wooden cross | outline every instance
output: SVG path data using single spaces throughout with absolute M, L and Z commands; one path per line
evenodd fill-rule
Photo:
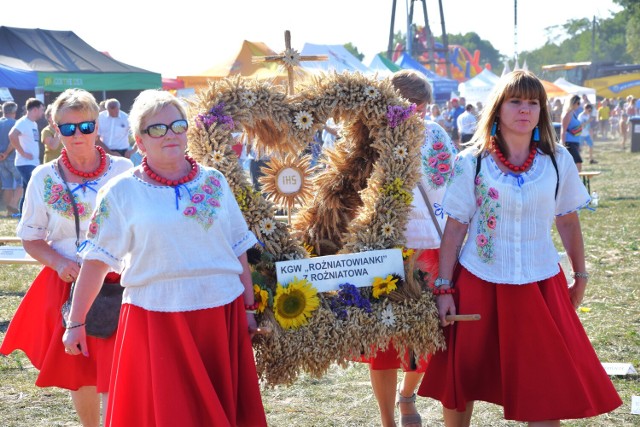
M 285 51 L 279 55 L 262 56 L 252 57 L 252 63 L 276 62 L 284 65 L 287 70 L 288 80 L 288 91 L 289 95 L 294 95 L 294 77 L 293 68 L 298 65 L 302 61 L 324 61 L 328 60 L 328 56 L 324 55 L 314 55 L 302 56 L 295 50 L 291 48 L 291 39 L 290 30 L 285 30 Z

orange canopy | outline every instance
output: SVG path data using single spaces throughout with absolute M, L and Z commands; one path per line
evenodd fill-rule
M 241 48 L 236 56 L 203 72 L 193 76 L 178 76 L 178 79 L 184 81 L 185 87 L 194 88 L 202 88 L 207 86 L 209 80 L 219 80 L 230 76 L 239 75 L 252 78 L 273 80 L 278 84 L 287 82 L 287 73 L 285 69 L 277 63 L 273 62 L 269 63 L 252 63 L 252 57 L 257 56 L 268 56 L 277 54 L 265 44 L 260 42 L 252 42 L 244 40 Z
M 548 98 L 554 98 L 563 97 L 565 96 L 569 94 L 565 90 L 551 82 L 545 80 L 541 80 L 542 83 L 545 89 Z

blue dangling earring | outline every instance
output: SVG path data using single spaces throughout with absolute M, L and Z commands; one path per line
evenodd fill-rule
M 493 124 L 492 124 L 490 136 L 495 136 L 497 132 L 498 122 L 497 117 Z
M 533 134 L 533 138 L 531 139 L 535 142 L 539 142 L 540 140 L 540 134 L 538 126 L 537 125 L 534 129 Z

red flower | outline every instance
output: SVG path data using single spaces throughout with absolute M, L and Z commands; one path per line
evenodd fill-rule
M 89 226 L 89 230 L 90 234 L 94 235 L 97 234 L 99 227 L 97 223 L 98 222 L 92 221 Z
M 433 168 L 436 167 L 438 161 L 436 157 L 430 157 L 428 160 L 428 162 L 429 166 Z
M 496 225 L 496 220 L 495 216 L 490 216 L 487 221 L 487 226 L 491 229 L 495 229 Z
M 50 204 L 53 204 L 57 202 L 60 198 L 60 195 L 58 194 L 52 194 L 48 200 L 49 205 Z
M 58 193 L 63 191 L 63 186 L 60 184 L 55 184 L 51 187 L 51 191 L 54 193 Z
M 207 185 L 203 185 L 202 188 L 203 191 L 208 194 L 212 194 L 213 193 L 213 189 L 209 186 Z
M 433 144 L 433 149 L 436 150 L 440 150 L 444 147 L 444 143 L 439 141 Z
M 491 187 L 488 192 L 489 197 L 490 197 L 495 200 L 496 200 L 499 198 L 499 194 L 498 190 L 492 187 Z
M 442 163 L 437 166 L 438 171 L 442 173 L 446 173 L 449 172 L 450 168 L 451 167 L 447 164 Z
M 445 160 L 449 158 L 450 156 L 451 155 L 447 152 L 439 152 L 436 157 L 440 160 Z
M 189 216 L 193 216 L 196 214 L 197 210 L 195 207 L 191 206 L 189 206 L 183 211 L 184 215 Z
M 476 242 L 479 247 L 484 247 L 488 242 L 487 238 L 483 234 L 479 234 L 476 238 Z
M 199 203 L 203 201 L 205 197 L 204 196 L 203 194 L 197 193 L 191 197 L 191 201 L 194 203 Z
M 439 174 L 434 174 L 431 178 L 432 182 L 438 186 L 444 184 L 444 178 Z

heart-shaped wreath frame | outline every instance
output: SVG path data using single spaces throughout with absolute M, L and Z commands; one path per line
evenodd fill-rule
M 397 93 L 388 79 L 380 80 L 355 73 L 317 75 L 299 87 L 296 96 L 287 96 L 285 89 L 263 81 L 234 78 L 212 82 L 190 102 L 191 121 L 197 124 L 189 129 L 189 152 L 200 163 L 217 168 L 228 180 L 248 225 L 262 244 L 260 261 L 252 267 L 265 278 L 263 285 L 275 292 L 276 283 L 274 262 L 308 257 L 313 254 L 348 253 L 403 247 L 405 241 L 403 232 L 411 206 L 412 192 L 420 176 L 420 147 L 424 139 L 424 128 L 418 115 L 406 115 L 400 119 L 392 115 L 393 108 L 406 111 L 411 107 Z M 258 374 L 268 385 L 291 384 L 302 370 L 315 377 L 324 375 L 333 362 L 345 367 L 349 361 L 369 356 L 393 342 L 402 355 L 411 349 L 417 357 L 445 347 L 432 294 L 415 277 L 413 257 L 405 264 L 406 278 L 401 288 L 374 304 L 371 314 L 353 306 L 347 308 L 348 317 L 338 317 L 330 308 L 329 295 L 319 294 L 320 305 L 304 326 L 293 329 L 281 329 L 269 307 L 258 316 L 259 324 L 273 328 L 271 334 L 256 336 L 253 340 Z M 275 220 L 275 205 L 252 187 L 231 146 L 236 143 L 231 132 L 243 130 L 254 138 L 257 150 L 283 156 L 288 153 L 298 155 L 330 116 L 343 124 L 343 137 L 335 145 L 335 149 L 324 151 L 322 161 L 326 167 L 314 177 L 313 200 L 295 214 L 291 234 L 286 224 Z M 215 117 L 205 122 L 202 118 L 213 113 Z M 386 322 L 381 322 L 383 312 L 387 314 Z

